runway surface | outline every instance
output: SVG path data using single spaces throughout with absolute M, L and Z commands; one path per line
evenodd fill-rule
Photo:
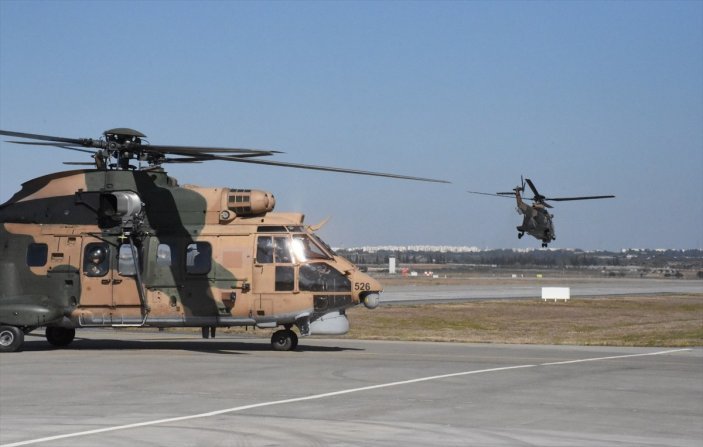
M 305 338 L 296 352 L 271 352 L 267 339 L 234 337 L 203 340 L 197 336 L 147 331 L 81 330 L 70 349 L 52 350 L 42 336 L 28 336 L 25 352 L 0 355 L 0 443 L 4 446 L 37 445 L 64 446 L 276 446 L 395 446 L 399 445 L 484 446 L 538 445 L 543 446 L 700 446 L 703 435 L 703 349 L 691 349 L 492 345 L 316 339 Z
M 703 293 L 703 280 L 634 279 L 606 278 L 585 279 L 581 278 L 549 278 L 541 281 L 529 278 L 522 280 L 514 281 L 506 281 L 498 285 L 474 284 L 469 283 L 460 285 L 444 285 L 438 286 L 430 284 L 412 285 L 395 284 L 386 286 L 382 295 L 382 303 L 446 301 L 488 299 L 541 298 L 541 287 L 570 287 L 571 297 L 600 297 L 604 296 L 681 293 Z

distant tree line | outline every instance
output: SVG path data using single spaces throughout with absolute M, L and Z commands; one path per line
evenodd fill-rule
M 411 251 L 398 251 L 382 250 L 370 252 L 359 249 L 337 249 L 338 253 L 358 265 L 376 265 L 387 264 L 390 257 L 396 257 L 396 264 L 460 264 L 493 265 L 503 267 L 550 267 L 554 268 L 610 266 L 633 266 L 653 268 L 703 269 L 703 250 L 631 250 L 618 252 L 602 251 L 554 250 L 540 250 L 521 252 L 505 249 L 491 250 L 475 252 Z

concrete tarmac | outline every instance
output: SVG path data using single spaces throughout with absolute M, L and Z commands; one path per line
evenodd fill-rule
M 504 446 L 527 445 L 552 446 L 700 446 L 703 439 L 703 349 L 690 349 L 496 345 L 369 341 L 303 338 L 296 352 L 271 352 L 268 339 L 233 336 L 202 340 L 198 336 L 162 332 L 83 329 L 68 349 L 52 349 L 43 337 L 28 335 L 24 352 L 0 355 L 0 445 L 101 446 L 398 446 Z

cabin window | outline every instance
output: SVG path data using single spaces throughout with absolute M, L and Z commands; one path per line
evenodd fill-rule
M 132 245 L 128 244 L 124 244 L 120 246 L 118 254 L 118 271 L 120 275 L 125 276 L 132 276 L 136 275 L 136 265 L 139 261 L 139 256 L 135 248 L 135 253 L 137 253 L 137 259 L 135 260 L 133 256 Z
M 46 265 L 48 258 L 48 245 L 44 243 L 33 243 L 28 246 L 27 251 L 26 260 L 27 266 L 32 267 L 40 267 Z
M 186 272 L 190 274 L 205 274 L 210 273 L 212 261 L 212 249 L 210 244 L 206 242 L 197 242 L 186 245 Z
M 351 289 L 351 284 L 348 278 L 335 269 L 324 263 L 313 263 L 301 265 L 299 271 L 299 287 L 300 291 L 308 291 L 317 292 L 321 291 L 334 292 L 349 292 Z
M 275 291 L 294 291 L 294 266 L 276 266 L 275 271 Z
M 98 277 L 105 276 L 108 271 L 110 262 L 109 259 L 109 247 L 107 243 L 90 243 L 86 245 L 84 252 L 83 269 L 86 275 L 90 277 Z
M 167 244 L 160 244 L 157 246 L 156 259 L 156 265 L 163 267 L 171 267 L 172 263 L 171 247 Z

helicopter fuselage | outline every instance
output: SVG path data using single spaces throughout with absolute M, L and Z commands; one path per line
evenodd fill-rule
M 519 239 L 526 233 L 543 242 L 541 246 L 546 247 L 552 241 L 556 239 L 553 221 L 553 217 L 545 206 L 537 203 L 533 204 L 529 204 L 523 201 L 519 191 L 516 187 L 515 193 L 517 204 L 517 209 L 519 214 L 523 215 L 523 221 L 521 225 L 517 227 Z
M 345 310 L 362 303 L 368 308 L 376 308 L 382 289 L 378 282 L 335 253 L 305 223 L 302 213 L 274 213 L 274 196 L 264 191 L 180 186 L 160 168 L 144 170 L 82 170 L 57 173 L 29 181 L 8 202 L 0 206 L 0 349 L 6 350 L 9 337 L 46 326 L 48 341 L 61 346 L 80 327 L 202 327 L 204 336 L 215 333 L 215 327 L 252 326 L 263 328 L 284 327 L 272 336 L 274 349 L 284 350 L 295 348 L 297 337 L 290 328 L 297 327 L 301 335 L 346 333 L 349 326 Z

